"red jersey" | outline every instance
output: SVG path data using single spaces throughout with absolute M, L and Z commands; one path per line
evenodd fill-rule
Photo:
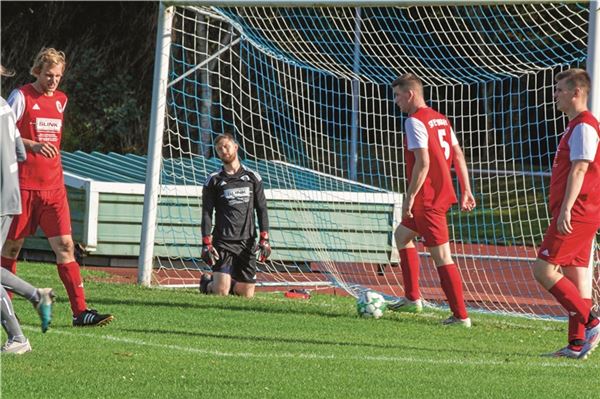
M 572 147 L 571 142 L 571 137 L 576 128 L 585 129 L 595 131 L 597 138 L 592 137 L 593 141 L 586 141 L 584 145 L 590 146 L 585 153 L 595 154 L 592 160 L 577 156 L 576 159 L 585 159 L 590 161 L 581 189 L 573 205 L 571 216 L 572 220 L 583 222 L 600 223 L 600 151 L 598 151 L 598 142 L 600 138 L 600 127 L 597 119 L 588 111 L 584 111 L 568 123 L 566 130 L 559 143 L 556 155 L 553 163 L 550 187 L 550 195 L 549 204 L 551 215 L 557 217 L 563 201 L 566 190 L 568 178 L 572 163 L 571 158 Z M 577 126 L 582 124 L 589 126 Z M 582 143 L 577 144 L 581 147 Z
M 430 166 L 424 183 L 415 198 L 413 209 L 424 209 L 428 208 L 447 209 L 458 200 L 455 193 L 450 171 L 453 157 L 453 145 L 457 143 L 450 123 L 446 117 L 428 106 L 418 110 L 408 118 L 405 124 L 406 135 L 404 146 L 404 151 L 406 163 L 406 178 L 411 178 L 415 162 L 415 156 L 411 150 L 418 148 L 427 148 L 430 160 Z
M 18 89 L 24 98 L 23 113 L 17 122 L 17 126 L 23 138 L 39 142 L 50 143 L 60 150 L 63 120 L 63 114 L 67 101 L 67 97 L 63 92 L 56 90 L 52 96 L 46 96 L 34 89 L 32 83 Z M 53 190 L 64 186 L 63 172 L 60 153 L 55 158 L 47 158 L 41 154 L 28 151 L 27 160 L 19 165 L 19 179 L 21 189 L 36 190 Z

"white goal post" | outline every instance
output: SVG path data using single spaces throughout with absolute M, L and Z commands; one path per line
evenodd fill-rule
M 272 229 L 273 258 L 260 268 L 259 285 L 267 287 L 301 285 L 343 290 L 354 296 L 367 286 L 390 296 L 402 295 L 402 282 L 393 236 L 405 187 L 402 141 L 403 117 L 393 105 L 390 82 L 401 73 L 414 72 L 424 80 L 428 103 L 450 117 L 467 158 L 478 207 L 470 216 L 452 210 L 448 216 L 453 252 L 464 279 L 467 302 L 472 308 L 489 311 L 555 317 L 558 312 L 551 299 L 535 283 L 529 269 L 550 217 L 546 209 L 551 161 L 566 121 L 552 100 L 555 73 L 573 67 L 585 67 L 597 88 L 600 77 L 599 1 L 347 1 L 216 1 L 169 1 L 160 3 L 138 283 L 144 285 L 195 285 L 200 272 L 208 269 L 199 258 L 201 189 L 206 176 L 220 166 L 212 151 L 212 141 L 219 133 L 232 133 L 239 142 L 241 159 L 248 166 L 259 171 L 265 183 Z M 442 302 L 429 257 L 421 248 L 422 276 L 427 301 L 434 305 Z M 597 245 L 590 264 L 595 302 L 600 300 Z M 591 90 L 590 110 L 600 117 L 600 90 Z

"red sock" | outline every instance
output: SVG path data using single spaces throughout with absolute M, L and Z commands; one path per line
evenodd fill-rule
M 569 315 L 568 324 L 568 342 L 571 342 L 575 340 L 585 340 L 585 325 L 579 321 L 579 319 L 577 316 Z M 588 298 L 584 298 L 583 301 L 591 308 L 592 304 L 592 300 Z
M 578 322 L 585 324 L 588 320 L 588 318 L 591 307 L 582 299 L 578 289 L 569 279 L 563 277 L 556 282 L 554 286 L 549 289 L 549 291 L 557 300 L 569 313 L 570 316 L 574 316 Z
M 8 258 L 4 257 L 0 257 L 0 263 L 1 267 L 6 269 L 16 275 L 17 264 L 17 260 L 15 259 Z M 12 291 L 7 291 L 8 296 L 12 301 L 13 295 Z
M 402 271 L 405 295 L 409 300 L 414 301 L 422 297 L 421 296 L 419 286 L 419 256 L 416 248 L 399 249 L 400 263 Z
M 57 264 L 58 272 L 61 279 L 67 291 L 72 311 L 74 316 L 77 316 L 87 309 L 82 279 L 80 273 L 80 265 L 75 261 L 62 264 Z
M 449 264 L 447 265 L 439 266 L 437 269 L 439 275 L 442 288 L 447 298 L 451 310 L 454 316 L 460 319 L 466 319 L 468 316 L 464 300 L 461 277 L 457 267 L 455 264 Z

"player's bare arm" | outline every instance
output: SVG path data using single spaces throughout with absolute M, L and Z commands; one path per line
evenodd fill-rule
M 429 166 L 430 162 L 427 148 L 418 148 L 413 151 L 415 158 L 415 163 L 408 189 L 407 188 L 406 198 L 403 204 L 403 216 L 410 218 L 413 218 L 412 209 L 416 195 L 422 187 L 424 183 L 429 170 Z
M 568 177 L 565 194 L 557 220 L 557 230 L 562 234 L 569 234 L 572 232 L 571 217 L 571 211 L 574 203 L 581 190 L 584 178 L 589 166 L 589 161 L 585 160 L 577 160 L 572 162 L 571 168 Z
M 458 178 L 461 191 L 461 211 L 472 211 L 476 206 L 476 202 L 472 193 L 465 157 L 460 145 L 457 144 L 453 146 L 453 164 Z

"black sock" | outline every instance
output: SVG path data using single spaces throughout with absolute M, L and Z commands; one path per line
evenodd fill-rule
M 235 295 L 235 293 L 234 288 L 237 283 L 236 281 L 232 279 L 231 282 L 229 293 L 229 295 Z
M 569 347 L 570 345 L 571 349 L 578 350 L 578 351 L 582 349 L 583 345 L 585 344 L 585 340 L 579 339 L 575 339 L 569 342 Z
M 208 290 L 208 286 L 213 279 L 212 276 L 209 278 L 204 278 L 205 275 L 204 274 L 201 278 L 200 283 L 200 292 L 204 294 L 209 294 Z

